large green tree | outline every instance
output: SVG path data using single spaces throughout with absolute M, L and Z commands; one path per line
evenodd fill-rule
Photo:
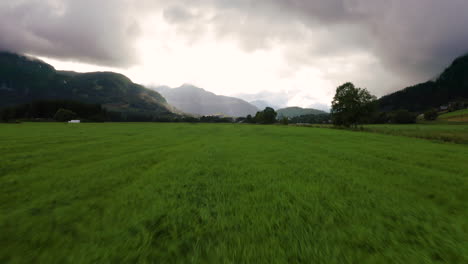
M 332 102 L 332 107 L 331 111 L 333 123 L 336 125 L 349 127 L 354 126 L 355 127 L 360 124 L 365 123 L 370 119 L 374 111 L 376 111 L 376 97 L 370 94 L 368 90 L 364 88 L 358 88 L 349 82 L 338 87 Z
M 266 107 L 263 111 L 257 112 L 256 116 L 255 117 L 255 121 L 256 123 L 265 124 L 272 124 L 276 122 L 277 113 L 274 109 L 270 107 Z

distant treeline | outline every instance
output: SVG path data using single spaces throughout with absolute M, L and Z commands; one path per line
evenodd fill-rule
M 257 112 L 255 116 L 248 115 L 247 117 L 243 118 L 238 118 L 236 122 L 242 123 L 265 124 L 271 124 L 278 123 L 286 125 L 287 124 L 296 124 L 300 123 L 317 124 L 329 123 L 331 119 L 330 114 L 310 114 L 298 116 L 290 118 L 283 116 L 278 119 L 278 113 L 272 108 L 268 107 L 261 111 Z
M 277 113 L 271 108 L 260 111 L 254 116 L 241 117 L 237 118 L 220 116 L 204 116 L 198 117 L 186 115 L 164 115 L 147 112 L 124 112 L 110 111 L 98 104 L 92 104 L 69 100 L 40 100 L 32 102 L 0 109 L 0 121 L 6 122 L 27 121 L 56 121 L 63 122 L 74 119 L 78 119 L 84 122 L 177 122 L 200 123 L 236 123 L 269 124 L 284 122 L 276 119 Z M 327 123 L 330 119 L 330 114 L 322 114 L 318 115 L 306 115 L 292 118 L 287 120 L 286 123 Z
M 141 112 L 116 112 L 107 110 L 99 104 L 92 104 L 69 100 L 39 100 L 28 103 L 4 108 L 0 110 L 0 120 L 4 122 L 8 122 L 20 120 L 31 121 L 66 121 L 72 119 L 79 119 L 86 122 L 103 122 L 107 121 L 118 122 L 138 122 L 165 121 L 169 122 L 174 119 L 174 115 L 163 116 L 159 114 Z
M 189 122 L 218 123 L 230 123 L 237 122 L 240 120 L 231 117 L 213 116 L 205 116 L 199 117 L 170 114 L 164 115 L 160 113 L 144 112 L 138 112 L 132 111 L 124 112 L 110 111 L 98 104 L 91 104 L 70 100 L 41 100 L 15 106 L 8 107 L 0 109 L 0 121 L 6 122 L 23 121 L 57 121 L 61 122 L 73 119 L 78 119 L 85 122 L 176 122 Z
M 305 115 L 289 118 L 283 117 L 278 120 L 276 111 L 269 107 L 253 116 L 241 117 L 237 118 L 220 116 L 204 116 L 198 117 L 186 115 L 177 115 L 173 114 L 163 115 L 159 113 L 143 112 L 124 112 L 110 111 L 98 104 L 91 104 L 69 100 L 41 100 L 6 108 L 0 109 L 0 121 L 6 122 L 25 121 L 57 121 L 62 122 L 74 119 L 78 119 L 84 122 L 175 122 L 198 123 L 239 123 L 262 124 L 272 124 L 276 123 L 285 124 L 319 124 L 330 123 L 334 117 L 330 114 L 313 114 Z M 372 110 L 364 113 L 359 113 L 356 123 L 365 124 L 380 124 L 393 123 L 397 124 L 406 123 L 415 123 L 419 113 L 410 112 L 407 110 L 400 110 L 389 112 L 385 112 L 377 111 L 377 107 L 373 107 Z M 433 110 L 431 113 L 426 112 L 425 115 L 433 114 L 432 120 L 437 117 L 437 111 Z
M 108 115 L 107 111 L 98 104 L 90 104 L 69 100 L 41 100 L 15 106 L 4 108 L 0 110 L 0 117 L 2 121 L 21 120 L 52 120 L 56 114 L 60 109 L 65 109 L 74 113 L 78 117 L 84 120 L 95 121 L 99 121 L 101 122 L 106 120 Z
M 288 123 L 295 124 L 302 124 L 306 123 L 311 124 L 318 124 L 329 123 L 331 119 L 331 118 L 330 114 L 311 114 L 307 115 L 303 115 L 291 118 L 288 121 Z

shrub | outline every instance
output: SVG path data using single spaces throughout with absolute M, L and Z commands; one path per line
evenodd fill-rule
M 415 114 L 408 111 L 409 110 L 402 110 L 404 109 L 393 112 L 391 115 L 391 122 L 397 124 L 406 124 L 415 123 L 416 121 L 416 116 Z
M 289 121 L 287 117 L 283 117 L 280 121 L 281 124 L 284 125 L 288 125 L 289 123 Z
M 11 120 L 15 119 L 15 109 L 11 108 L 3 108 L 5 109 L 0 109 L 0 121 L 6 122 L 10 122 Z
M 58 121 L 59 122 L 66 122 L 77 118 L 77 114 L 74 112 L 66 109 L 60 108 L 56 113 L 54 116 L 54 120 Z
M 427 111 L 424 114 L 424 119 L 428 121 L 432 121 L 437 119 L 438 115 L 438 113 L 436 109 L 431 109 Z
M 369 123 L 378 124 L 384 124 L 389 123 L 391 118 L 388 113 L 384 112 L 374 112 L 371 117 Z

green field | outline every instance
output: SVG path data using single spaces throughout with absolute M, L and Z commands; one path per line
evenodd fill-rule
M 468 146 L 392 135 L 321 128 L 219 124 L 79 124 L 25 123 L 0 126 L 0 263 L 301 263 L 468 263 Z
M 450 120 L 462 122 L 468 122 L 468 109 L 465 109 L 456 111 L 452 112 L 449 112 L 442 114 L 438 117 L 438 119 L 443 120 Z
M 374 125 L 364 125 L 364 131 L 374 132 L 392 135 L 412 137 L 441 141 L 465 144 L 468 144 L 468 123 L 449 123 L 427 122 L 429 123 L 415 124 L 396 124 Z

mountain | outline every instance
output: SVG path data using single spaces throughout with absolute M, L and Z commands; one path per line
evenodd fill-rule
M 256 100 L 254 101 L 248 102 L 251 104 L 258 108 L 258 109 L 263 110 L 267 107 L 270 107 L 276 110 L 276 109 L 280 108 L 264 100 Z
M 446 105 L 450 102 L 456 100 L 468 100 L 468 54 L 458 58 L 434 81 L 430 81 L 412 86 L 385 96 L 379 99 L 379 105 L 382 111 L 389 111 L 401 109 L 406 109 L 410 111 L 419 112 L 432 108 L 438 107 L 442 105 Z
M 217 95 L 200 88 L 186 84 L 178 88 L 171 88 L 164 86 L 155 87 L 155 90 L 162 94 L 167 99 L 168 103 L 174 106 L 184 112 L 199 115 L 223 115 L 235 117 L 244 117 L 248 115 L 255 115 L 258 110 L 256 107 L 243 100 L 237 98 Z
M 157 115 L 173 115 L 174 110 L 159 93 L 134 83 L 124 75 L 111 72 L 101 72 L 83 73 L 56 71 L 51 65 L 36 59 L 16 54 L 5 52 L 0 52 L 0 108 L 39 100 L 64 99 L 87 103 L 100 104 L 108 110 L 119 112 L 145 113 Z
M 290 107 L 289 107 L 277 110 L 278 116 L 278 118 L 286 117 L 290 118 L 307 115 L 312 115 L 329 114 L 325 112 L 320 110 L 310 108 Z

